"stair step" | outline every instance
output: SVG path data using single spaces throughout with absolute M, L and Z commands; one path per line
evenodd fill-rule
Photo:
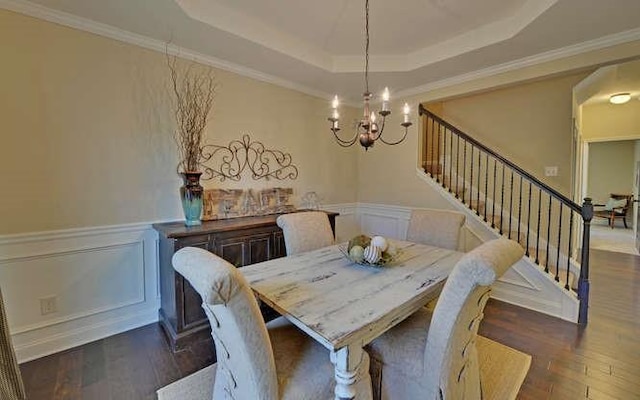
M 443 164 L 430 161 L 426 161 L 423 166 L 425 172 L 430 174 L 433 176 L 442 174 L 442 165 Z
M 525 247 L 526 245 L 526 235 L 524 232 L 520 232 L 519 236 L 516 230 L 509 232 L 503 232 L 503 236 L 504 236 L 519 243 L 521 246 Z
M 455 188 L 454 186 L 455 179 L 453 179 L 454 182 L 452 182 L 448 174 L 442 174 L 441 172 L 436 174 L 432 174 L 432 177 L 438 181 L 441 184 L 448 190 L 458 197 L 461 198 L 466 191 L 468 189 L 460 183 Z M 426 167 L 424 171 L 430 173 Z
M 449 175 L 443 173 L 442 164 L 432 164 L 427 162 L 424 166 L 425 172 L 429 173 L 451 192 L 455 194 L 461 199 L 468 188 L 460 184 L 454 189 Z M 508 231 L 509 217 L 507 214 L 504 218 L 502 229 L 503 236 L 518 242 L 523 247 L 527 247 L 526 236 L 526 232 L 522 232 L 518 235 L 516 222 L 512 219 L 512 229 L 515 225 L 516 230 L 511 230 L 510 235 Z M 471 208 L 480 215 L 484 216 L 486 204 L 484 200 L 479 200 L 476 198 L 467 203 L 468 199 L 464 199 L 465 204 L 470 204 Z M 493 215 L 487 215 L 487 225 L 496 227 L 495 229 L 500 230 L 501 218 L 499 214 Z M 538 264 L 544 270 L 547 258 L 545 249 L 539 249 L 538 256 Z M 573 272 L 569 272 L 569 285 L 573 290 L 577 290 L 577 277 Z M 559 283 L 564 286 L 567 278 L 566 267 L 558 272 Z M 555 259 L 553 256 L 548 267 L 550 275 L 555 279 Z M 536 251 L 535 247 L 529 247 L 529 257 L 535 261 L 536 257 Z
M 547 258 L 546 249 L 540 248 L 538 254 L 538 264 L 542 268 L 549 268 L 549 274 L 553 277 L 555 277 L 556 265 L 556 258 L 553 254 L 548 267 L 546 266 Z M 564 286 L 566 282 L 567 273 L 566 266 L 561 267 L 558 273 L 559 282 Z M 577 290 L 577 278 L 575 273 L 569 270 L 569 285 L 573 290 Z M 536 251 L 535 247 L 529 247 L 529 256 L 534 262 L 536 259 Z
M 476 198 L 476 200 L 472 200 L 470 203 L 472 209 L 476 210 L 480 215 L 483 215 L 484 213 L 486 203 L 482 200 L 478 201 Z

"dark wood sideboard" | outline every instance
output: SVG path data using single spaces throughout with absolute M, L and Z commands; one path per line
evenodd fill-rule
M 173 254 L 181 248 L 189 246 L 203 248 L 223 258 L 238 267 L 285 256 L 286 252 L 282 230 L 276 224 L 276 219 L 280 214 L 244 217 L 202 222 L 202 225 L 189 227 L 185 226 L 183 221 L 167 223 L 154 224 L 153 228 L 159 233 L 159 248 L 161 307 L 159 311 L 159 321 L 174 352 L 183 349 L 200 340 L 210 340 L 210 329 L 208 320 L 201 306 L 201 298 L 186 280 L 174 270 L 171 261 Z M 335 219 L 338 213 L 326 212 L 335 236 Z M 263 314 L 267 319 L 273 311 L 264 306 Z

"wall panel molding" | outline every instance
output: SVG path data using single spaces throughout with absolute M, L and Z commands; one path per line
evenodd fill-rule
M 13 341 L 18 358 L 22 362 L 66 349 L 156 321 L 159 302 L 157 276 L 157 235 L 149 223 L 96 227 L 0 236 L 0 274 Z M 56 312 L 41 315 L 40 298 L 56 298 Z

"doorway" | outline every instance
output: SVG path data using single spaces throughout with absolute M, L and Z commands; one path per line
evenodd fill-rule
M 640 60 L 600 68 L 574 87 L 573 96 L 574 136 L 574 194 L 577 200 L 590 196 L 595 204 L 601 205 L 595 210 L 603 210 L 612 193 L 638 196 L 640 173 L 637 169 L 640 162 L 640 100 Z M 607 226 L 608 221 L 605 217 L 592 219 L 591 240 L 591 248 L 635 254 L 639 254 L 636 245 L 636 232 L 638 232 L 638 220 L 637 202 L 630 206 L 626 219 L 629 229 L 625 229 L 622 218 L 616 218 L 613 229 Z M 612 95 L 621 93 L 629 94 L 627 103 L 615 104 L 611 101 Z M 638 241 L 640 245 L 640 232 Z
M 640 140 L 620 140 L 618 141 L 601 141 L 587 142 L 585 147 L 587 163 L 585 185 L 584 190 L 588 197 L 592 197 L 595 210 L 604 211 L 607 203 L 612 204 L 612 197 L 616 198 L 620 195 L 628 195 L 637 194 L 637 184 L 636 167 L 640 160 L 636 158 L 637 150 L 640 146 Z M 614 218 L 612 225 L 609 219 L 595 216 L 592 222 L 591 239 L 591 248 L 595 249 L 619 252 L 638 255 L 634 226 L 636 222 L 633 214 L 633 203 L 625 203 L 622 209 L 628 212 L 624 218 Z

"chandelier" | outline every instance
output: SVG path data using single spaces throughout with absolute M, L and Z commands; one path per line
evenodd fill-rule
M 353 137 L 345 140 L 337 133 L 340 131 L 339 124 L 339 111 L 338 113 L 339 100 L 337 94 L 332 101 L 332 114 L 328 119 L 331 123 L 330 129 L 333 133 L 337 143 L 343 147 L 349 147 L 358 141 L 366 150 L 379 140 L 385 144 L 390 145 L 395 145 L 401 143 L 407 136 L 408 129 L 412 124 L 409 120 L 409 115 L 410 109 L 407 103 L 404 104 L 403 111 L 404 119 L 401 125 L 404 129 L 404 134 L 398 141 L 387 141 L 383 136 L 386 117 L 391 114 L 389 106 L 389 91 L 386 87 L 382 95 L 382 103 L 380 111 L 377 112 L 381 119 L 378 123 L 375 112 L 370 111 L 370 103 L 373 96 L 369 89 L 369 79 L 368 79 L 369 67 L 369 0 L 365 0 L 365 68 L 364 72 L 365 90 L 363 94 L 364 109 L 362 118 L 358 123 Z

